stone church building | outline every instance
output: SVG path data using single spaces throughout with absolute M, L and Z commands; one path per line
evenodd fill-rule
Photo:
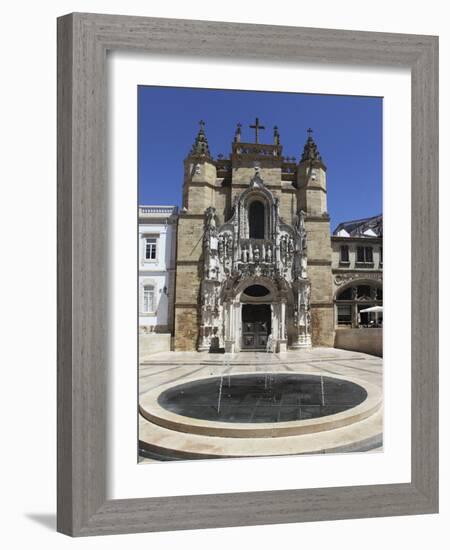
M 257 118 L 251 129 L 255 132 L 253 141 L 242 140 L 242 126 L 237 126 L 229 157 L 212 159 L 203 121 L 191 150 L 184 163 L 183 201 L 178 217 L 175 275 L 174 320 L 174 350 L 224 351 L 228 352 L 271 349 L 276 352 L 313 346 L 334 346 L 335 328 L 330 220 L 327 209 L 326 167 L 310 130 L 299 161 L 283 155 L 279 131 L 274 126 L 272 143 L 260 143 L 260 132 L 263 128 Z

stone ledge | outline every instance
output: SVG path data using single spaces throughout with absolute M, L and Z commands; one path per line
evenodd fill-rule
M 337 328 L 335 334 L 335 347 L 346 350 L 366 353 L 380 357 L 383 356 L 383 328 L 363 328 L 341 329 Z
M 318 434 L 307 434 L 273 438 L 245 438 L 213 437 L 176 432 L 149 422 L 140 416 L 139 439 L 139 446 L 144 449 L 180 459 L 233 458 L 244 457 L 283 456 L 307 454 L 319 454 L 335 452 L 357 452 L 361 446 L 364 453 L 368 450 L 364 447 L 368 442 L 375 441 L 382 442 L 383 412 L 381 407 L 375 414 L 357 423 Z
M 156 353 L 165 352 L 169 352 L 171 349 L 171 333 L 162 333 L 152 332 L 147 334 L 143 333 L 139 334 L 139 360 L 143 361 L 147 359 L 151 356 Z

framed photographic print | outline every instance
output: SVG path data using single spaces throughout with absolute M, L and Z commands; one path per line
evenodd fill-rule
M 74 536 L 438 512 L 437 400 L 437 37 L 71 13 L 58 20 L 58 242 L 58 530 Z

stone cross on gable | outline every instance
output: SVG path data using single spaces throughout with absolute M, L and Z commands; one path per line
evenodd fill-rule
M 252 129 L 255 129 L 255 143 L 259 143 L 258 138 L 259 133 L 258 135 L 260 129 L 265 129 L 265 126 L 260 125 L 258 116 L 256 117 L 254 125 L 250 125 L 251 130 Z

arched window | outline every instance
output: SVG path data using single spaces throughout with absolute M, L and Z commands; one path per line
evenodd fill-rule
M 155 293 L 153 285 L 145 285 L 143 288 L 143 296 L 142 309 L 143 313 L 150 313 L 154 312 L 155 306 Z
M 355 284 L 337 293 L 336 300 L 337 325 L 346 325 L 355 327 L 382 326 L 383 317 L 382 312 L 371 313 L 370 308 L 377 306 L 382 306 L 383 302 L 382 288 L 377 285 L 361 284 Z M 365 311 L 369 309 L 369 312 Z
M 271 293 L 270 292 L 266 287 L 261 285 L 256 284 L 248 287 L 244 290 L 244 294 L 251 297 L 262 297 L 266 296 Z
M 250 205 L 248 213 L 249 221 L 249 237 L 256 239 L 265 239 L 265 213 L 264 204 L 259 201 L 253 201 Z

